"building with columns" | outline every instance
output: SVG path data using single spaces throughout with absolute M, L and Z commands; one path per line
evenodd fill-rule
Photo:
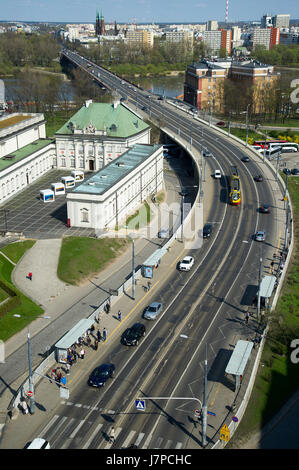
M 118 102 L 112 103 L 94 103 L 89 99 L 85 104 L 62 128 L 57 131 L 55 135 L 56 141 L 56 153 L 57 157 L 55 167 L 63 169 L 76 169 L 88 171 L 98 171 L 123 153 L 129 148 L 139 143 L 146 144 L 150 144 L 150 126 L 126 107 Z

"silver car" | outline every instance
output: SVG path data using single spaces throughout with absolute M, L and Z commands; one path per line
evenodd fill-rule
M 255 235 L 255 240 L 257 241 L 261 241 L 261 242 L 265 241 L 265 232 L 263 231 L 257 231 Z
M 155 320 L 162 310 L 163 306 L 163 304 L 158 302 L 153 302 L 147 307 L 144 313 L 144 318 L 148 319 L 149 320 Z

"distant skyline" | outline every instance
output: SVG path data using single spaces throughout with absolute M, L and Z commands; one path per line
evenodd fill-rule
M 94 23 L 97 9 L 102 9 L 106 24 L 114 21 L 130 24 L 133 20 L 137 23 L 150 22 L 190 23 L 204 23 L 209 20 L 225 21 L 225 14 L 226 0 L 183 0 L 136 0 L 105 0 L 101 1 L 89 0 L 1 0 L 0 21 L 18 21 L 22 22 L 37 21 L 45 22 Z M 283 2 L 276 0 L 251 0 L 247 2 L 240 2 L 236 0 L 229 0 L 229 22 L 259 20 L 266 12 L 271 15 L 280 14 L 290 14 L 292 19 L 299 17 L 298 4 L 293 0 L 287 0 Z

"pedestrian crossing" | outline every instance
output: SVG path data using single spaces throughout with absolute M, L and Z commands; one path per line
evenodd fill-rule
M 115 427 L 115 443 L 109 442 L 109 434 L 113 421 L 97 423 L 86 419 L 78 419 L 66 416 L 54 415 L 41 431 L 39 436 L 49 441 L 52 449 L 76 449 L 115 449 L 128 448 L 135 445 L 138 449 L 182 449 L 183 442 L 176 442 L 162 436 L 155 437 L 151 434 L 146 435 L 145 433 L 134 430 L 129 430 L 124 427 Z

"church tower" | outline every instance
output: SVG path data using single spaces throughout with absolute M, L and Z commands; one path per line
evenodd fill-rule
M 101 8 L 100 26 L 100 35 L 105 35 L 105 25 L 103 13 Z
M 96 36 L 99 36 L 100 34 L 100 23 L 99 12 L 97 9 L 96 21 L 95 30 Z

